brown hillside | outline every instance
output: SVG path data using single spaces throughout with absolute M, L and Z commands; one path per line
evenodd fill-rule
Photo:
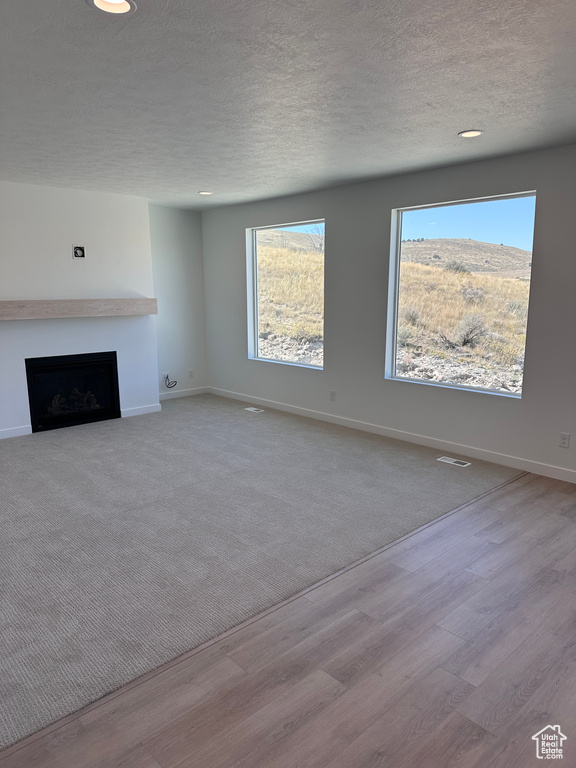
M 468 239 L 448 238 L 437 238 L 418 242 L 402 241 L 402 260 L 441 268 L 451 262 L 458 262 L 464 265 L 470 272 L 509 273 L 503 276 L 529 279 L 532 253 L 512 246 L 501 245 Z M 270 229 L 258 231 L 258 241 L 261 246 L 283 247 L 302 252 L 314 250 L 313 243 L 320 243 L 318 236 L 305 233 Z
M 458 239 L 441 238 L 437 239 L 428 239 L 420 242 L 402 241 L 402 260 L 431 266 L 442 267 L 451 262 L 460 262 L 471 272 L 515 272 L 522 270 L 515 276 L 522 277 L 528 277 L 532 258 L 531 252 L 510 246 L 501 245 L 468 239 Z
M 258 230 L 258 242 L 261 246 L 280 247 L 288 248 L 292 250 L 305 252 L 307 251 L 316 250 L 316 246 L 320 243 L 321 239 L 320 235 L 299 232 L 272 229 Z

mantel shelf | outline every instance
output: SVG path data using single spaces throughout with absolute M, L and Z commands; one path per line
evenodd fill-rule
M 50 300 L 14 300 L 0 301 L 0 320 L 18 320 L 93 317 L 112 316 L 136 316 L 158 314 L 157 298 L 124 298 L 120 299 L 72 299 Z

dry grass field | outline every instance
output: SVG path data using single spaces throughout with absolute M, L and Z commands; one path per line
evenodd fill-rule
M 259 334 L 268 333 L 292 338 L 302 342 L 311 342 L 323 340 L 324 266 L 324 254 L 313 251 L 306 251 L 289 248 L 259 245 L 258 250 L 258 288 Z
M 459 272 L 450 269 L 409 262 L 401 264 L 398 321 L 398 342 L 401 347 L 411 348 L 439 357 L 465 357 L 461 362 L 474 360 L 477 364 L 484 360 L 485 365 L 523 365 L 529 290 L 529 281 L 483 273 Z

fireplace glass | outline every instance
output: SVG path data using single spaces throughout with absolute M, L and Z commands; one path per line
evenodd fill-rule
M 116 351 L 25 359 L 32 426 L 32 432 L 42 431 L 120 417 L 120 407 Z

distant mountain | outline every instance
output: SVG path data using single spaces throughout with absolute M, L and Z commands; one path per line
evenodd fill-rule
M 442 267 L 451 262 L 460 262 L 471 272 L 517 272 L 522 274 L 510 276 L 528 277 L 532 259 L 532 253 L 512 246 L 501 245 L 468 239 L 448 238 L 426 239 L 420 242 L 406 241 L 402 242 L 402 260 L 433 266 Z

